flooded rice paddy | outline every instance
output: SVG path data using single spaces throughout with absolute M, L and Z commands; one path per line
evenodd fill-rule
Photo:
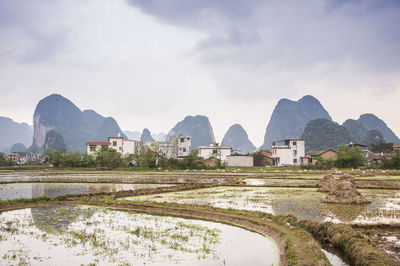
M 137 264 L 157 265 L 279 265 L 279 250 L 273 241 L 261 235 L 239 228 L 216 223 L 126 212 L 103 208 L 82 206 L 77 207 L 69 206 L 47 206 L 49 207 L 28 208 L 0 213 L 0 257 L 5 265 L 17 264 L 68 265 L 85 265 L 89 264 L 108 265 L 112 264 L 123 265 Z
M 123 184 L 101 183 L 13 183 L 11 184 L 0 184 L 0 200 L 10 200 L 18 198 L 34 198 L 43 196 L 54 197 L 66 195 L 81 194 L 87 194 L 105 192 L 114 192 L 132 190 L 152 188 L 172 186 L 167 184 Z
M 361 189 L 359 190 L 366 198 L 372 202 L 371 204 L 354 205 L 350 204 L 334 204 L 322 203 L 328 193 L 317 192 L 315 188 L 296 188 L 240 187 L 215 187 L 203 189 L 160 194 L 154 195 L 130 197 L 124 199 L 137 201 L 146 200 L 160 202 L 173 202 L 187 204 L 191 204 L 210 205 L 216 207 L 260 211 L 276 215 L 289 213 L 294 215 L 301 219 L 309 219 L 319 221 L 329 221 L 337 223 L 400 223 L 400 191 L 396 190 Z

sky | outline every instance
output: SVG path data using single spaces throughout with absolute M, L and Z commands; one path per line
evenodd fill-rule
M 312 95 L 318 99 L 336 122 L 342 123 L 349 118 L 357 119 L 362 113 L 373 113 L 385 121 L 396 134 L 400 136 L 399 102 L 400 98 L 400 0 L 279 0 L 145 0 L 0 0 L 0 115 L 31 124 L 34 110 L 39 100 L 53 93 L 58 93 L 69 99 L 81 109 L 92 109 L 104 116 L 113 116 L 123 130 L 140 131 L 146 127 L 153 133 L 167 132 L 187 115 L 205 115 L 209 117 L 217 141 L 221 141 L 228 128 L 235 123 L 242 124 L 252 141 L 257 147 L 262 145 L 266 127 L 276 103 L 282 98 L 297 100 L 306 95 Z

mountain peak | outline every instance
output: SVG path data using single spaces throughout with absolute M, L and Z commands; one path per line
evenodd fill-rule
M 176 124 L 168 133 L 168 137 L 175 135 L 183 135 L 192 137 L 191 144 L 191 149 L 195 148 L 199 146 L 207 145 L 207 146 L 211 143 L 215 142 L 213 130 L 209 121 L 208 117 L 201 115 L 197 115 L 195 116 L 187 116 L 181 121 Z
M 331 120 L 330 115 L 316 98 L 310 95 L 306 95 L 296 102 L 288 99 L 283 99 L 279 100 L 277 105 L 276 105 L 270 120 L 267 126 L 264 140 L 264 144 L 260 147 L 263 149 L 270 149 L 273 141 L 301 136 L 308 122 L 318 118 L 323 118 Z
M 244 154 L 252 152 L 256 150 L 256 148 L 251 142 L 248 138 L 248 134 L 240 124 L 234 124 L 229 128 L 224 137 L 222 141 L 221 145 L 226 146 L 230 146 L 235 150 L 239 150 Z

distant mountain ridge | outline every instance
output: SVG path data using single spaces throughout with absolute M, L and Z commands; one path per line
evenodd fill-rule
M 244 129 L 240 124 L 234 124 L 229 128 L 224 137 L 222 141 L 221 145 L 226 146 L 231 146 L 233 150 L 239 150 L 244 154 L 252 152 L 256 150 L 256 148 L 250 140 L 249 140 L 247 132 Z
M 140 139 L 141 142 L 146 143 L 151 143 L 155 141 L 153 137 L 152 138 L 151 133 L 149 129 L 145 128 L 142 133 Z
M 344 144 L 356 141 L 345 126 L 342 126 L 337 123 L 327 119 L 316 119 L 308 122 L 301 137 L 305 140 L 306 151 L 320 150 L 329 149 L 337 149 L 338 145 L 343 143 Z
M 195 116 L 187 116 L 181 121 L 176 124 L 169 132 L 167 138 L 174 135 L 179 135 L 190 136 L 192 137 L 191 144 L 191 149 L 197 148 L 199 146 L 207 146 L 211 143 L 215 143 L 215 139 L 212 127 L 208 118 L 208 117 L 200 115 Z
M 26 148 L 30 146 L 32 142 L 32 138 L 33 134 L 32 127 L 25 123 L 19 123 L 12 120 L 11 118 L 0 116 L 0 152 L 9 152 L 11 147 L 17 143 L 22 143 Z
M 393 143 L 398 144 L 400 143 L 400 139 L 399 138 L 387 125 L 384 121 L 373 114 L 368 113 L 360 116 L 358 120 L 362 123 L 367 130 L 377 130 L 381 132 L 383 136 L 385 141 Z
M 126 139 L 126 136 L 119 127 L 117 122 L 111 117 L 104 117 L 92 110 L 88 110 L 82 111 L 68 99 L 58 94 L 52 94 L 39 101 L 36 107 L 33 118 L 34 128 L 32 149 L 40 149 L 44 148 L 47 133 L 52 130 L 63 138 L 67 150 L 73 151 L 77 150 L 81 151 L 85 151 L 85 142 L 90 141 L 98 141 L 107 139 L 107 137 L 120 135 Z
M 269 122 L 267 126 L 263 144 L 259 149 L 270 149 L 273 141 L 299 137 L 301 136 L 308 122 L 318 118 L 322 118 L 332 120 L 329 114 L 315 97 L 308 95 L 295 102 L 287 99 L 281 99 L 275 107 Z

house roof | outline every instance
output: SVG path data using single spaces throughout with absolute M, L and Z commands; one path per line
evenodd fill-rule
M 86 145 L 108 145 L 111 143 L 109 142 L 103 142 L 99 141 L 96 141 L 92 142 L 86 142 Z
M 319 156 L 325 153 L 325 152 L 332 151 L 336 153 L 336 151 L 332 149 L 329 149 L 325 150 L 320 150 L 310 151 L 306 153 L 309 154 L 311 156 Z
M 270 157 L 272 156 L 272 153 L 265 151 L 261 151 L 261 153 L 263 156 Z

